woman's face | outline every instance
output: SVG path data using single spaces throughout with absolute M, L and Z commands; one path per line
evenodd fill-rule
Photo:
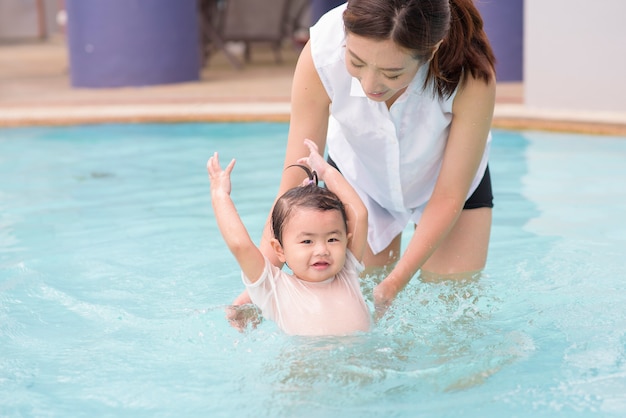
M 348 33 L 346 39 L 346 64 L 349 74 L 360 81 L 363 90 L 369 99 L 380 102 L 394 101 L 406 88 L 413 79 L 420 67 L 420 62 L 414 59 L 407 51 L 400 48 L 391 40 L 378 41 Z

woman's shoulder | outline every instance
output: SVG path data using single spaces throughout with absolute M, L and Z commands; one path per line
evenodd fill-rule
M 485 106 L 492 109 L 495 103 L 496 83 L 495 74 L 487 81 L 481 78 L 476 78 L 470 74 L 464 78 L 457 88 L 453 109 L 457 112 L 472 109 L 476 110 L 476 108 Z
M 311 31 L 315 32 L 321 28 L 328 28 L 341 29 L 343 32 L 343 13 L 347 6 L 347 2 L 330 10 L 321 16 L 317 22 L 311 27 Z

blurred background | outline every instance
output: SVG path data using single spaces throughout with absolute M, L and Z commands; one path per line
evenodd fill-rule
M 203 72 L 226 61 L 225 71 L 239 71 L 269 59 L 268 65 L 293 67 L 299 50 L 308 38 L 308 29 L 324 12 L 342 2 L 336 0 L 0 0 L 0 45 L 62 43 L 67 53 L 67 74 L 72 87 L 94 88 L 155 85 L 184 82 L 205 81 L 209 78 Z M 575 0 L 476 0 L 476 4 L 483 16 L 486 30 L 496 54 L 498 79 L 503 89 L 510 88 L 509 102 L 521 102 L 528 108 L 579 111 L 626 112 L 626 82 L 622 79 L 626 65 L 626 26 L 622 21 L 626 11 L 624 0 L 599 0 L 592 3 Z

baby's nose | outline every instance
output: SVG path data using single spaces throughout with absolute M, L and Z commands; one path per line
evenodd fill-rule
M 328 254 L 328 247 L 325 242 L 321 243 L 316 246 L 316 252 L 320 255 L 324 255 Z

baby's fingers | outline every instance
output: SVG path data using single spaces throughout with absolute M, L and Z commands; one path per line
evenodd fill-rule
M 226 173 L 230 175 L 233 170 L 236 161 L 233 158 L 227 166 L 225 170 Z
M 216 151 L 209 159 L 207 162 L 207 169 L 210 175 L 217 175 L 223 171 L 220 165 L 219 160 L 219 156 Z M 232 172 L 235 162 L 234 158 L 228 165 L 224 171 L 228 174 Z
M 317 144 L 313 141 L 307 138 L 304 139 L 304 144 L 308 147 L 311 152 L 313 152 L 313 151 L 317 153 L 319 152 L 318 149 Z
M 206 166 L 209 173 L 210 174 L 214 174 L 222 170 L 219 164 L 218 152 L 214 152 L 213 156 L 210 157 L 207 161 L 207 162 Z

